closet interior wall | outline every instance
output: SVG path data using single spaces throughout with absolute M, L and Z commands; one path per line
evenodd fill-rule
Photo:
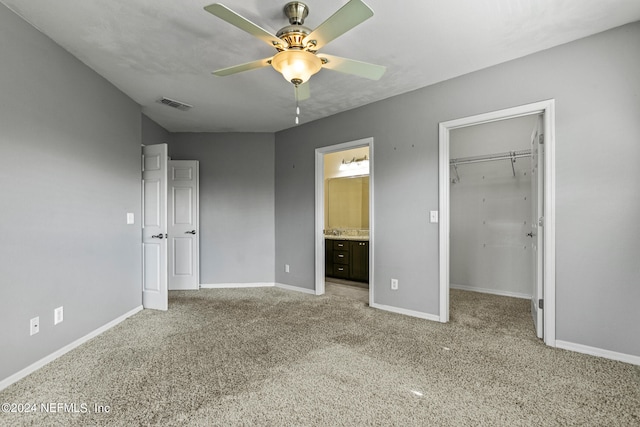
M 531 230 L 531 157 L 524 156 L 514 159 L 506 158 L 480 162 L 461 164 L 451 170 L 450 205 L 450 287 L 481 292 L 525 298 L 531 298 L 533 267 L 531 247 L 532 239 L 527 235 Z M 450 157 L 456 159 L 490 155 L 495 153 L 516 152 L 530 149 L 530 136 L 536 122 L 536 115 L 518 118 L 458 129 L 451 132 Z

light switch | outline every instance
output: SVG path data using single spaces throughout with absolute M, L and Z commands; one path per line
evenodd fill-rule
M 433 223 L 438 223 L 438 211 L 430 211 L 430 222 Z
M 134 224 L 134 213 L 127 213 L 127 224 Z

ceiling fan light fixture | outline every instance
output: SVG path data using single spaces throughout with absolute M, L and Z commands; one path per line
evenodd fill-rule
M 286 80 L 297 86 L 309 80 L 310 77 L 318 72 L 322 67 L 322 60 L 314 54 L 304 50 L 286 50 L 276 54 L 271 60 L 271 64 L 275 70 L 281 73 Z

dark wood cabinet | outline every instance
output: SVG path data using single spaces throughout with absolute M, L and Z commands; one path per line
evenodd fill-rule
M 329 277 L 333 277 L 333 249 L 332 240 L 325 239 L 325 276 Z
M 325 239 L 325 276 L 364 282 L 368 282 L 369 258 L 369 242 L 343 240 Z
M 350 276 L 351 280 L 368 282 L 369 278 L 369 243 L 360 241 L 350 241 Z

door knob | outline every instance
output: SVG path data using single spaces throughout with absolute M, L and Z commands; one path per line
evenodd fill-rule
M 186 231 L 185 234 L 191 234 L 195 235 L 196 234 L 196 230 L 192 230 L 190 231 Z
M 150 237 L 154 238 L 163 239 L 164 237 L 162 233 L 161 233 L 157 235 L 153 235 Z

